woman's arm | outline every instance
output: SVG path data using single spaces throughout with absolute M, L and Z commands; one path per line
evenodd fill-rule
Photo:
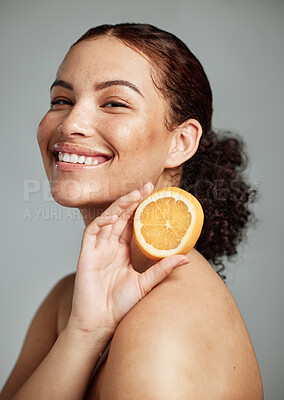
M 70 277 L 66 277 L 59 282 L 51 291 L 38 309 L 31 323 L 29 328 L 19 356 L 15 366 L 1 392 L 0 396 L 1 400 L 11 399 L 12 397 L 20 388 L 43 360 L 49 352 L 57 339 L 57 330 L 58 308 L 60 300 L 65 294 L 68 285 L 69 287 Z
M 139 191 L 135 191 L 115 201 L 102 215 L 91 222 L 85 230 L 75 280 L 71 313 L 67 326 L 62 332 L 46 356 L 12 399 L 21 400 L 25 399 L 52 400 L 62 399 L 77 400 L 83 397 L 93 370 L 101 354 L 106 347 L 120 321 L 136 303 L 140 301 L 149 291 L 169 274 L 175 268 L 189 261 L 185 256 L 172 256 L 157 263 L 141 275 L 132 268 L 130 254 L 130 243 L 132 236 L 132 225 L 130 218 L 139 202 L 151 192 L 153 186 L 148 184 Z M 3 394 L 0 400 L 7 400 L 12 398 Z
M 43 399 L 65 399 L 75 400 L 83 398 L 85 392 L 94 367 L 96 364 L 102 352 L 104 340 L 103 336 L 98 336 L 97 340 L 93 337 L 92 343 L 82 337 L 81 333 L 72 331 L 67 328 L 60 333 L 60 335 L 49 353 L 31 376 L 13 398 L 13 400 L 20 399 L 38 400 Z
M 17 393 L 14 398 L 40 398 L 40 392 L 42 391 L 43 398 L 57 398 L 61 385 L 64 385 L 64 380 L 68 381 L 67 389 L 65 394 L 71 399 L 73 394 L 76 399 L 80 391 L 84 392 L 87 386 L 89 377 L 104 347 L 103 343 L 94 346 L 93 357 L 91 349 L 84 340 L 84 337 L 75 332 L 69 332 L 68 327 L 66 327 L 57 338 L 58 309 L 61 299 L 65 297 L 65 293 L 73 284 L 74 276 L 68 276 L 60 281 L 50 293 L 40 307 L 35 315 L 27 333 L 21 353 L 13 370 L 0 395 L 0 400 L 9 400 Z M 89 372 L 87 369 L 88 361 L 92 356 L 92 361 Z M 83 368 L 80 369 L 80 360 L 84 363 Z M 72 357 L 76 357 L 75 362 L 72 362 Z M 76 386 L 75 390 L 71 390 L 73 385 Z M 24 395 L 26 391 L 30 391 L 28 395 Z M 77 352 L 80 352 L 80 357 L 77 357 Z M 59 378 L 63 379 L 59 385 Z M 67 395 L 70 389 L 71 396 Z M 86 354 L 84 357 L 84 349 L 86 349 Z M 19 389 L 24 386 L 23 390 Z

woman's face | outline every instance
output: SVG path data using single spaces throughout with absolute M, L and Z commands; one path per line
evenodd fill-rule
M 106 206 L 121 195 L 141 186 L 150 179 L 155 185 L 163 172 L 169 153 L 172 136 L 165 126 L 166 103 L 163 97 L 156 89 L 152 81 L 150 63 L 138 53 L 114 38 L 103 37 L 98 39 L 81 42 L 69 51 L 59 69 L 51 91 L 51 107 L 40 123 L 38 130 L 38 140 L 46 172 L 51 185 L 51 192 L 56 201 L 64 206 L 79 207 Z

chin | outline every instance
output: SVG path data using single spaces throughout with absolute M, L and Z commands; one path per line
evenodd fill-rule
M 87 209 L 97 209 L 99 214 L 111 204 L 116 198 L 111 198 L 102 191 L 96 193 L 85 190 L 80 191 L 78 190 L 68 190 L 70 191 L 61 190 L 57 187 L 55 188 L 51 188 L 51 193 L 53 198 L 59 205 L 70 208 Z
M 80 200 L 74 196 L 63 196 L 57 192 L 55 192 L 51 190 L 51 194 L 55 202 L 64 207 L 74 208 L 78 208 L 81 206 L 82 200 L 82 199 Z

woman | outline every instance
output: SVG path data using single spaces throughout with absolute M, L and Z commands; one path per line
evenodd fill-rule
M 250 216 L 247 205 L 252 193 L 240 175 L 243 158 L 241 143 L 233 138 L 219 137 L 211 131 L 212 97 L 208 80 L 198 60 L 178 38 L 152 26 L 141 24 L 120 24 L 115 26 L 105 25 L 90 30 L 71 47 L 59 69 L 51 90 L 51 107 L 38 127 L 38 141 L 54 199 L 61 205 L 79 208 L 86 224 L 76 273 L 61 280 L 50 293 L 37 312 L 29 329 L 21 354 L 1 394 L 1 399 L 164 399 L 262 399 L 262 384 L 258 365 L 250 339 L 238 309 L 229 291 L 207 260 L 217 265 L 221 256 L 236 254 L 236 245 Z M 186 256 L 172 256 L 155 264 L 141 254 L 132 239 L 131 217 L 138 204 L 152 191 L 164 186 L 181 186 L 200 199 L 205 213 L 204 229 L 196 247 Z

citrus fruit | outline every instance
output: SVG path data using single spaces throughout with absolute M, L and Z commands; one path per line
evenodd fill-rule
M 140 250 L 150 259 L 157 260 L 176 254 L 186 254 L 193 248 L 199 237 L 202 229 L 204 218 L 202 207 L 198 200 L 192 195 L 186 191 L 177 187 L 165 187 L 151 194 L 139 204 L 134 215 L 134 234 L 135 240 Z

